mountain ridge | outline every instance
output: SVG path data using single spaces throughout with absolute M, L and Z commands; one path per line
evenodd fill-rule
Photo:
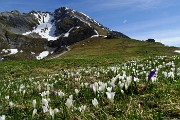
M 88 38 L 96 37 L 125 38 L 129 38 L 129 37 L 120 32 L 110 30 L 110 29 L 104 26 L 92 18 L 82 12 L 78 12 L 69 8 L 65 7 L 60 7 L 53 12 L 49 12 L 37 11 L 33 10 L 28 13 L 22 13 L 16 10 L 9 12 L 1 12 L 0 15 L 1 20 L 0 21 L 0 56 L 6 58 L 11 58 L 10 56 L 21 58 L 17 56 L 22 56 L 28 59 L 42 59 L 47 56 L 38 57 L 41 53 L 46 51 L 50 55 L 55 52 L 59 51 L 60 52 L 65 50 L 66 46 L 68 46 Z M 11 54 L 11 49 L 16 49 L 17 53 Z M 9 52 L 2 52 L 7 51 Z

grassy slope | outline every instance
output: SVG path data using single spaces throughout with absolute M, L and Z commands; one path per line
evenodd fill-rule
M 125 61 L 130 59 L 143 58 L 156 55 L 179 55 L 173 51 L 177 48 L 170 47 L 166 47 L 160 44 L 156 43 L 150 43 L 138 41 L 127 39 L 110 39 L 112 40 L 92 38 L 94 39 L 88 39 L 71 46 L 71 51 L 57 59 L 52 60 L 34 61 L 26 60 L 28 61 L 8 61 L 0 62 L 0 80 L 18 79 L 18 78 L 22 79 L 34 76 L 42 76 L 47 77 L 47 74 L 60 73 L 62 69 L 71 68 L 75 68 L 85 66 L 96 66 L 100 67 L 101 65 L 106 66 L 113 64 L 123 63 Z M 133 95 L 121 96 L 117 103 L 113 107 L 110 105 L 101 109 L 104 111 L 94 109 L 90 109 L 89 112 L 99 116 L 94 116 L 94 119 L 99 119 L 104 116 L 107 119 L 114 119 L 114 117 L 124 119 L 161 119 L 162 116 L 166 116 L 167 119 L 180 117 L 178 99 L 180 95 L 179 92 L 179 79 L 177 83 L 165 82 L 157 82 L 152 88 L 148 90 L 144 93 L 140 95 L 134 94 Z M 69 116 L 72 117 L 79 118 L 78 114 L 73 114 Z M 180 65 L 177 60 L 176 64 L 180 67 Z
M 71 51 L 70 51 L 59 58 L 59 59 L 64 60 L 73 60 L 78 61 L 76 60 L 84 61 L 84 62 L 88 61 L 87 63 L 98 64 L 105 64 L 103 65 L 120 63 L 124 61 L 131 59 L 141 58 L 158 55 L 179 55 L 173 51 L 177 49 L 178 48 L 172 47 L 167 47 L 159 43 L 153 43 L 140 41 L 129 39 L 110 39 L 96 38 L 92 38 L 77 43 L 69 47 L 71 48 Z
M 164 46 L 158 43 L 151 43 L 139 41 L 137 41 L 129 39 L 100 39 L 95 38 L 91 39 L 88 39 L 77 43 L 71 46 L 70 45 L 71 50 L 62 56 L 56 59 L 50 60 L 46 60 L 38 61 L 34 60 L 12 61 L 8 61 L 0 62 L 0 69 L 1 69 L 0 73 L 1 73 L 0 77 L 3 76 L 9 77 L 16 76 L 20 76 L 24 74 L 32 75 L 41 74 L 49 74 L 62 69 L 67 68 L 72 68 L 81 66 L 105 66 L 120 64 L 128 60 L 133 59 L 142 58 L 146 58 L 150 56 L 161 55 L 167 55 L 171 56 L 174 55 L 178 55 L 180 54 L 173 52 L 178 48 Z M 10 74 L 13 73 L 12 75 Z

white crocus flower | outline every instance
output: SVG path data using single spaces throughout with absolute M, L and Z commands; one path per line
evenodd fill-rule
M 168 74 L 166 71 L 163 71 L 162 73 L 164 76 L 164 78 L 167 78 Z
M 68 99 L 67 97 L 67 100 L 65 104 L 69 109 L 72 107 L 73 107 L 73 101 L 74 103 L 73 98 L 73 96 L 71 94 Z
M 26 90 L 23 90 L 23 97 L 25 94 Z
M 132 77 L 130 76 L 128 76 L 126 81 L 125 84 L 125 90 L 127 90 L 131 83 L 132 79 Z
M 34 116 L 37 112 L 37 109 L 34 109 L 32 115 L 33 118 Z
M 9 96 L 5 96 L 5 99 L 8 100 L 9 100 Z
M 0 120 L 5 120 L 5 115 L 1 115 L 3 116 L 0 116 Z
M 152 82 L 153 83 L 157 81 L 157 76 L 154 76 L 151 78 Z
M 85 105 L 81 105 L 83 106 L 79 107 L 79 111 L 83 114 L 86 109 L 87 106 Z
M 81 83 L 80 86 L 82 89 L 84 87 L 84 83 Z
M 87 88 L 89 84 L 90 83 L 84 83 L 85 87 Z
M 47 106 L 42 106 L 43 112 L 44 113 L 48 112 L 49 111 Z
M 120 89 L 123 89 L 124 85 L 125 84 L 119 81 L 118 86 L 119 84 Z
M 13 108 L 14 104 L 11 100 L 9 103 L 9 107 L 12 108 Z
M 58 94 L 58 96 L 63 97 L 65 94 L 61 91 L 59 91 Z
M 128 81 L 126 82 L 130 85 L 132 80 L 132 76 L 128 76 L 126 81 Z
M 93 91 L 95 94 L 98 90 L 98 83 L 96 81 L 95 83 L 90 85 L 90 87 Z
M 40 92 L 41 90 L 41 86 L 40 83 L 37 87 Z
M 98 90 L 99 85 L 98 84 L 96 81 L 93 85 L 93 90 L 95 94 Z
M 73 95 L 71 95 L 70 94 L 69 99 L 73 99 Z
M 127 76 L 126 75 L 126 71 L 123 71 L 123 78 L 124 80 Z
M 59 111 L 59 109 L 55 108 L 54 110 L 54 114 L 58 113 Z
M 180 76 L 180 68 L 177 68 L 177 76 Z
M 48 100 L 44 98 L 42 98 L 42 103 L 44 106 L 49 107 L 48 102 Z
M 34 99 L 32 103 L 34 108 L 36 108 L 36 99 Z
M 49 98 L 47 98 L 47 101 L 50 102 L 52 100 Z
M 97 87 L 93 84 L 92 88 L 93 88 L 94 93 L 96 93 L 97 89 Z
M 107 91 L 110 92 L 112 91 L 112 87 L 107 87 Z
M 125 90 L 127 90 L 129 86 L 129 85 L 126 81 L 125 83 Z
M 107 83 L 100 83 L 99 89 L 97 89 L 101 92 L 103 92 L 105 89 L 107 85 Z
M 50 92 L 49 91 L 48 89 L 46 92 L 47 97 L 49 97 Z
M 98 102 L 96 98 L 95 97 L 92 101 L 92 104 L 96 107 L 98 107 Z
M 111 87 L 115 87 L 116 78 L 112 78 L 109 84 L 110 84 Z
M 112 104 L 114 101 L 115 92 L 106 92 L 107 97 L 110 101 Z
M 53 117 L 51 118 L 54 119 L 54 110 L 50 108 L 49 110 L 49 114 Z
M 46 92 L 44 90 L 42 93 L 38 93 L 42 96 L 40 97 L 45 97 L 46 96 Z
M 76 89 L 75 90 L 76 95 L 78 95 L 79 91 L 80 90 Z
M 173 79 L 174 81 L 175 74 L 174 76 L 174 71 L 173 73 L 172 71 L 168 73 L 168 77 Z
M 121 89 L 121 93 L 124 94 L 124 90 Z

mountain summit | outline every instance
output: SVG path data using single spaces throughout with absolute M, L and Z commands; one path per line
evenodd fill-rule
M 18 11 L 4 12 L 0 13 L 0 58 L 18 58 L 18 56 L 25 58 L 32 58 L 41 59 L 53 53 L 58 51 L 62 51 L 68 46 L 88 38 L 98 37 L 117 38 L 129 38 L 129 37 L 119 32 L 111 30 L 85 14 L 84 13 L 73 10 L 66 7 L 57 8 L 53 13 L 49 12 L 36 11 L 32 11 L 28 13 L 21 13 Z

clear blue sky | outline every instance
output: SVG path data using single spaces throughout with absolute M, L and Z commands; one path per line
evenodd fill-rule
M 51 12 L 60 7 L 65 6 L 76 10 L 84 13 L 88 15 L 104 25 L 111 29 L 119 31 L 127 35 L 132 38 L 143 40 L 145 40 L 149 38 L 153 38 L 165 44 L 170 46 L 172 45 L 180 47 L 180 0 L 0 0 L 0 12 L 5 11 L 18 10 L 22 12 L 28 12 L 32 10 L 50 11 Z

